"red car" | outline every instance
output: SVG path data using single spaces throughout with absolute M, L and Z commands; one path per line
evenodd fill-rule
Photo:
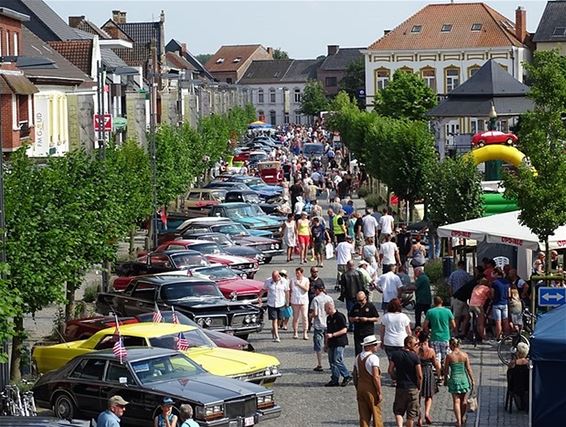
M 181 239 L 169 241 L 158 246 L 155 252 L 164 252 L 170 250 L 188 249 L 196 251 L 200 253 L 211 263 L 220 264 L 228 267 L 238 272 L 244 273 L 248 279 L 253 279 L 259 268 L 259 262 L 254 258 L 248 258 L 230 255 L 226 253 L 218 243 L 211 241 L 207 241 L 192 239 Z
M 518 137 L 512 133 L 505 133 L 498 131 L 485 131 L 487 132 L 476 133 L 472 138 L 471 142 L 473 147 L 482 147 L 488 144 L 502 144 L 513 145 L 518 142 Z
M 205 267 L 199 267 L 188 269 L 188 273 L 193 276 L 202 277 L 214 281 L 217 285 L 223 295 L 227 298 L 249 303 L 257 303 L 258 295 L 263 288 L 263 282 L 249 279 L 245 279 L 239 276 L 231 269 L 220 265 Z
M 88 318 L 72 320 L 67 323 L 65 329 L 65 340 L 70 341 L 85 339 L 102 329 L 114 327 L 116 323 L 114 316 L 98 316 Z M 202 328 L 182 313 L 176 312 L 177 318 L 181 324 L 197 327 L 212 341 L 213 345 L 224 348 L 249 351 L 254 351 L 253 347 L 247 341 L 232 335 L 208 329 Z M 120 324 L 127 324 L 153 321 L 153 312 L 138 314 L 136 317 L 126 317 L 117 319 Z M 163 322 L 172 323 L 172 311 L 161 311 Z M 198 344 L 209 346 L 211 345 L 210 341 Z

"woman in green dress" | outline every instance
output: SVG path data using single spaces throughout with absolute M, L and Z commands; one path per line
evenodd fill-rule
M 460 349 L 460 341 L 456 338 L 451 338 L 449 344 L 451 352 L 446 358 L 444 369 L 444 376 L 448 387 L 448 391 L 452 394 L 453 400 L 453 408 L 456 419 L 456 427 L 461 427 L 464 425 L 467 406 L 466 394 L 472 390 L 474 386 L 473 374 L 468 355 Z

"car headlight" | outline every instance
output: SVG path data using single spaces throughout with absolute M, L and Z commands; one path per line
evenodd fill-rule
M 250 315 L 246 315 L 244 319 L 244 323 L 249 324 L 251 321 L 251 317 Z
M 251 323 L 256 323 L 257 321 L 257 317 L 256 315 L 252 315 L 251 318 Z
M 276 249 L 275 244 L 271 244 L 270 248 L 272 249 Z
M 257 396 L 257 408 L 260 409 L 265 409 L 273 407 L 275 405 L 273 397 L 273 394 L 268 394 L 270 395 Z
M 208 420 L 222 418 L 224 417 L 224 407 L 221 403 L 220 405 L 212 405 L 201 407 L 197 407 L 195 412 L 196 418 L 204 420 Z
M 273 365 L 270 369 L 271 371 L 271 375 L 277 375 L 278 373 L 278 367 L 274 366 Z
M 273 246 L 275 246 L 275 249 L 279 249 L 280 247 L 281 246 L 277 243 Z
M 204 322 L 206 326 L 210 326 L 212 322 L 212 319 L 209 317 L 207 317 L 204 321 Z
M 203 318 L 198 318 L 200 319 L 196 319 L 198 320 L 196 321 L 199 326 L 203 327 L 205 322 L 205 319 Z

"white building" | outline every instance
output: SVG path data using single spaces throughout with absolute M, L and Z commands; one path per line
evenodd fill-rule
M 300 113 L 301 101 L 306 83 L 310 80 L 316 80 L 316 71 L 320 62 L 316 60 L 287 60 L 254 60 L 238 84 L 251 94 L 251 101 L 257 111 L 257 118 L 275 126 L 289 123 L 302 124 L 308 123 L 311 118 Z
M 526 11 L 519 7 L 516 12 L 516 23 L 514 23 L 484 3 L 429 4 L 391 31 L 385 31 L 384 35 L 365 50 L 365 74 L 366 104 L 369 110 L 373 108 L 375 94 L 386 86 L 396 71 L 401 70 L 418 73 L 438 95 L 440 99 L 470 77 L 489 59 L 493 59 L 503 66 L 516 79 L 523 82 L 524 70 L 523 63 L 530 60 L 531 55 L 524 43 L 527 37 L 526 26 Z M 449 139 L 459 134 L 476 132 L 485 128 L 485 118 L 463 118 L 447 121 L 441 131 L 441 138 Z M 502 128 L 506 127 L 508 123 L 502 123 Z

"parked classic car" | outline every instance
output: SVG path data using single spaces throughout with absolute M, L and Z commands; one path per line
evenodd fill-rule
M 88 338 L 98 331 L 107 328 L 116 326 L 116 316 L 96 316 L 87 318 L 71 320 L 66 323 L 64 335 L 66 341 L 71 341 L 80 340 Z M 248 351 L 254 351 L 253 346 L 245 340 L 230 334 L 202 328 L 195 322 L 182 313 L 175 313 L 178 322 L 184 325 L 198 327 L 217 347 Z M 153 312 L 149 313 L 143 313 L 136 316 L 118 318 L 119 325 L 143 322 L 153 322 Z M 168 323 L 173 323 L 173 311 L 161 311 L 163 322 Z
M 259 264 L 263 264 L 265 257 L 262 252 L 252 246 L 243 246 L 236 243 L 229 235 L 220 233 L 204 231 L 197 231 L 190 233 L 190 237 L 193 239 L 209 241 L 213 241 L 219 244 L 225 252 L 231 255 L 244 257 L 257 260 Z
M 192 239 L 182 239 L 178 240 L 174 240 L 164 243 L 157 248 L 156 252 L 172 250 L 181 250 L 188 249 L 196 251 L 204 255 L 208 262 L 213 263 L 221 264 L 231 268 L 240 273 L 244 273 L 249 279 L 253 279 L 259 268 L 259 263 L 257 260 L 230 255 L 217 243 L 211 241 L 207 241 Z
M 264 213 L 268 214 L 272 214 L 276 212 L 279 206 L 279 203 L 264 203 L 259 197 L 257 193 L 253 191 L 237 190 L 231 190 L 226 193 L 225 201 L 226 203 L 239 202 L 255 204 L 259 206 Z
M 169 205 L 169 210 L 178 211 L 188 211 L 194 213 L 201 212 L 204 216 L 211 206 L 221 203 L 224 199 L 226 191 L 225 189 L 192 188 L 184 195 L 179 197 Z
M 190 404 L 194 409 L 194 417 L 201 426 L 228 427 L 232 425 L 250 426 L 266 419 L 279 417 L 281 409 L 274 401 L 272 391 L 255 384 L 209 374 L 182 353 L 166 348 L 130 348 L 126 358 L 121 364 L 110 350 L 97 351 L 77 357 L 60 369 L 46 374 L 39 378 L 32 390 L 36 401 L 40 406 L 52 408 L 55 415 L 64 419 L 83 418 L 88 419 L 96 416 L 107 407 L 107 400 L 114 395 L 120 395 L 129 403 L 122 419 L 122 425 L 146 425 L 159 413 L 161 403 L 166 396 L 172 398 L 177 409 L 181 404 Z
M 98 293 L 96 304 L 97 312 L 105 315 L 112 312 L 120 316 L 131 316 L 154 311 L 156 306 L 161 310 L 167 310 L 171 307 L 185 314 L 202 327 L 231 333 L 246 338 L 249 333 L 261 331 L 263 324 L 263 311 L 258 307 L 240 302 L 226 300 L 215 283 L 209 280 L 190 277 L 185 273 L 178 273 L 173 272 L 168 274 L 135 277 L 124 292 Z
M 263 288 L 263 282 L 249 279 L 245 279 L 239 276 L 232 270 L 223 266 L 213 266 L 193 268 L 188 270 L 193 277 L 202 277 L 214 281 L 218 286 L 220 290 L 226 298 L 251 303 L 257 303 L 258 295 Z
M 498 131 L 487 131 L 474 134 L 471 141 L 473 147 L 482 147 L 489 144 L 503 144 L 512 145 L 517 144 L 518 138 L 515 134 L 511 133 L 505 133 Z
M 211 207 L 209 213 L 209 217 L 219 217 L 228 218 L 233 221 L 241 224 L 250 230 L 263 230 L 271 232 L 273 236 L 279 235 L 280 229 L 284 221 L 282 218 L 268 215 L 257 205 L 252 203 L 224 203 Z
M 147 274 L 156 274 L 171 271 L 177 271 L 192 267 L 210 265 L 206 257 L 199 252 L 192 250 L 164 250 L 166 251 L 154 252 L 141 256 L 135 261 L 130 261 L 119 264 L 116 268 L 116 273 L 119 277 L 115 278 L 113 282 L 113 287 L 116 291 L 125 289 L 134 277 Z
M 182 333 L 188 344 L 189 348 L 184 352 L 191 360 L 199 365 L 209 373 L 262 384 L 272 384 L 280 375 L 278 367 L 280 363 L 275 357 L 259 353 L 252 353 L 216 347 L 198 327 L 169 323 L 139 323 L 123 324 L 119 329 L 123 344 L 126 348 L 133 347 L 155 347 L 176 349 L 176 341 Z M 112 349 L 117 340 L 116 327 L 110 327 L 99 331 L 87 339 L 46 346 L 34 346 L 32 353 L 32 360 L 37 368 L 37 372 L 44 373 L 60 368 L 74 357 L 97 350 Z
M 309 159 L 321 159 L 324 153 L 324 145 L 319 143 L 307 143 L 303 145 L 303 147 L 302 152 L 305 157 Z
M 236 174 L 231 176 L 227 178 L 227 182 L 238 182 L 243 183 L 259 194 L 261 198 L 268 199 L 273 197 L 277 197 L 282 195 L 283 189 L 280 185 L 271 185 L 267 183 L 261 178 L 256 176 L 244 175 L 240 175 Z M 269 163 L 280 163 L 278 162 L 266 162 Z M 258 167 L 261 163 L 265 163 L 261 161 L 258 165 Z

